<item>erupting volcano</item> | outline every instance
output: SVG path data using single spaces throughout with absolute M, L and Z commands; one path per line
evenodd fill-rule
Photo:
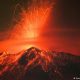
M 72 34 L 68 34 L 66 33 L 72 33 L 75 31 L 72 29 L 68 30 L 67 28 L 67 31 L 65 27 L 63 30 L 63 26 L 61 29 L 57 27 L 56 22 L 54 25 L 54 17 L 56 13 L 54 11 L 54 6 L 56 1 L 57 3 L 57 0 L 26 0 L 27 3 L 24 2 L 23 7 L 22 4 L 23 0 L 16 0 L 20 2 L 17 4 L 16 5 L 14 11 L 13 9 L 12 25 L 11 25 L 12 27 L 7 31 L 0 33 L 0 80 L 75 80 L 80 80 L 80 56 L 79 52 L 80 50 L 79 46 L 80 42 L 76 41 L 75 40 Z M 76 40 L 79 40 L 80 40 L 80 39 L 76 37 L 77 38 Z M 70 36 L 72 35 L 72 37 Z M 24 5 L 25 4 L 27 5 Z M 55 10 L 56 12 L 56 9 Z
M 50 14 L 52 10 L 52 7 L 54 3 L 53 0 L 47 1 L 49 0 L 43 0 L 45 1 L 41 0 L 42 1 L 35 0 L 31 0 L 31 2 L 27 4 L 27 7 L 22 7 L 19 2 L 18 4 L 17 4 L 14 10 L 13 17 L 13 21 L 12 21 L 14 25 L 13 25 L 14 27 L 10 30 L 9 34 L 10 32 L 10 34 L 7 40 L 4 41 L 1 46 L 4 46 L 0 48 L 4 49 L 2 50 L 6 50 L 3 48 L 5 48 L 10 52 L 12 53 L 19 52 L 19 50 L 25 49 L 30 47 L 33 46 L 39 46 L 41 48 L 43 45 L 42 46 L 43 42 L 41 44 L 41 40 L 45 40 L 42 38 L 42 33 L 46 30 L 46 25 L 49 20 Z M 44 29 L 45 26 L 45 30 Z M 16 47 L 18 48 L 15 48 Z

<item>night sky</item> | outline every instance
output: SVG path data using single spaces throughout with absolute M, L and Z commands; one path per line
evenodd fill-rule
M 55 41 L 56 39 L 60 39 L 57 41 L 57 45 L 58 43 L 59 42 L 59 45 L 63 44 L 64 46 L 62 47 L 67 46 L 67 47 L 69 46 L 73 48 L 71 49 L 75 49 L 74 51 L 76 52 L 77 50 L 78 55 L 80 51 L 80 1 L 78 0 L 55 0 L 56 3 L 55 4 L 53 9 L 51 13 L 51 18 L 48 25 L 46 26 L 47 28 L 46 32 L 45 30 L 44 33 L 41 35 L 44 37 L 49 36 L 51 40 L 52 39 L 56 37 L 57 38 L 52 41 Z M 25 7 L 30 0 L 0 0 L 0 39 L 1 41 L 5 39 L 6 38 L 8 34 L 7 35 L 7 31 L 13 28 L 11 25 L 14 23 L 12 23 L 13 19 L 13 14 L 16 4 L 18 4 L 18 2 L 21 6 Z M 58 41 L 61 40 L 60 41 L 60 42 Z M 5 37 L 2 37 L 3 36 Z

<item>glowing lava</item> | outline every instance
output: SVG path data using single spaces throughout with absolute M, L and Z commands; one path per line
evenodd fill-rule
M 47 26 L 44 25 L 46 25 L 49 18 L 50 14 L 52 10 L 52 6 L 54 1 L 52 0 L 48 1 L 50 0 L 39 0 L 41 1 L 37 0 L 30 0 L 33 2 L 30 2 L 30 3 L 26 8 L 21 6 L 20 9 L 21 10 L 20 12 L 18 7 L 20 6 L 17 6 L 15 10 L 14 12 L 14 21 L 16 22 L 15 25 L 13 21 L 14 26 L 13 24 L 13 28 L 10 32 L 10 35 L 9 40 L 8 40 L 1 42 L 1 50 L 3 49 L 4 52 L 5 48 L 6 48 L 8 52 L 13 53 L 15 53 L 16 50 L 16 53 L 20 51 L 21 50 L 31 47 L 31 45 L 34 46 L 41 48 L 39 45 L 43 46 L 43 43 L 40 43 L 41 40 L 43 40 L 41 36 L 41 35 L 43 31 L 42 29 Z M 18 10 L 18 15 L 16 17 L 16 12 L 17 12 L 16 10 Z
M 22 9 L 22 12 L 20 14 L 21 19 L 20 20 L 15 26 L 12 32 L 12 36 L 11 34 L 12 38 L 25 39 L 26 39 L 29 40 L 27 39 L 31 40 L 35 39 L 39 37 L 42 29 L 46 23 L 46 21 L 47 21 L 51 11 L 52 4 L 48 2 L 50 1 L 46 0 L 48 1 L 43 1 L 41 0 L 41 2 L 36 2 L 39 0 L 34 0 L 36 1 L 33 1 L 31 5 L 30 5 L 28 9 Z

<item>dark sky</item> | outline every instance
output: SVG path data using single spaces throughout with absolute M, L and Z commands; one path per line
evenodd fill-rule
M 79 25 L 80 27 L 80 4 L 79 0 L 60 0 L 57 2 L 56 9 L 57 7 L 56 16 L 59 20 L 60 24 L 65 25 L 65 28 L 67 26 L 68 28 L 68 26 L 71 28 L 79 29 L 78 28 L 80 29 Z M 71 27 L 70 26 L 71 25 Z

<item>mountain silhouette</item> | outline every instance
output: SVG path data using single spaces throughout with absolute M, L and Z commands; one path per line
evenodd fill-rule
M 28 49 L 15 54 L 10 54 L 6 52 L 1 52 L 0 55 L 0 80 L 73 80 L 79 78 L 80 78 L 80 56 L 76 56 L 69 53 L 63 52 L 50 51 L 46 51 L 39 49 L 35 47 L 32 47 Z

